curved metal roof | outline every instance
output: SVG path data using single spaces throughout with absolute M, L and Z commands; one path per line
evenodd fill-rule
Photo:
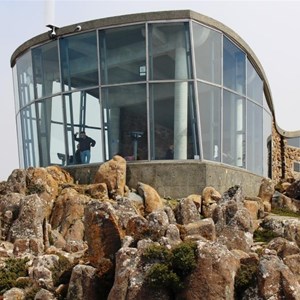
M 234 31 L 222 23 L 214 19 L 191 10 L 178 10 L 174 11 L 165 11 L 141 13 L 117 16 L 92 20 L 70 25 L 56 29 L 56 33 L 58 38 L 62 36 L 74 34 L 78 31 L 77 27 L 79 24 L 81 28 L 80 33 L 87 31 L 109 27 L 151 21 L 159 21 L 176 20 L 185 19 L 183 20 L 191 19 L 218 30 L 222 32 L 232 40 L 243 50 L 247 53 L 249 59 L 264 82 L 264 92 L 275 122 L 275 125 L 279 133 L 287 137 L 295 137 L 300 135 L 300 131 L 290 132 L 285 131 L 278 127 L 275 120 L 275 114 L 269 82 L 262 66 L 255 54 L 247 43 Z M 11 59 L 11 68 L 15 65 L 17 58 L 32 47 L 47 42 L 51 39 L 48 31 L 44 33 L 34 37 L 21 45 L 13 52 Z

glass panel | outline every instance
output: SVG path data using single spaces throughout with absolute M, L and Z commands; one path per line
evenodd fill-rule
M 215 87 L 202 83 L 198 83 L 198 95 L 200 111 L 201 134 L 202 140 L 203 154 L 203 158 L 208 160 L 215 161 L 220 161 L 220 157 L 221 145 L 220 141 L 221 137 L 221 92 L 220 88 Z
M 248 97 L 256 101 L 260 104 L 262 105 L 263 103 L 263 82 L 252 65 L 247 58 L 247 97 Z
M 259 106 L 249 101 L 247 103 L 247 170 L 248 170 L 256 174 L 263 175 L 263 151 L 262 147 L 267 145 L 263 143 L 263 130 L 262 132 L 263 124 L 263 114 L 262 116 L 263 111 L 262 107 Z
M 245 99 L 241 97 L 227 91 L 224 91 L 223 102 L 223 150 L 222 157 L 224 163 L 240 167 L 245 167 Z
M 16 83 L 18 87 L 18 92 L 16 95 L 20 96 L 19 97 L 19 103 L 18 107 L 23 107 L 28 103 L 34 99 L 33 80 L 32 62 L 31 57 L 31 52 L 29 51 L 18 59 L 16 64 L 17 68 L 17 81 L 14 82 Z
M 263 106 L 266 111 L 271 115 L 271 111 L 268 104 L 264 93 L 263 95 Z
M 245 71 L 246 64 L 245 59 L 245 54 L 236 46 L 229 40 L 224 36 L 223 43 L 223 83 L 226 87 L 239 93 L 245 95 L 245 86 L 246 82 Z
M 38 150 L 37 131 L 37 127 L 35 109 L 34 104 L 26 107 L 20 111 L 20 122 L 21 128 L 19 128 L 19 138 L 21 134 L 21 139 L 23 147 L 23 151 L 20 153 L 23 153 L 24 164 L 26 167 L 33 166 L 39 166 L 38 155 Z
M 39 130 L 40 160 L 40 166 L 47 166 L 53 164 L 58 164 L 63 165 L 66 163 L 65 150 L 64 132 L 63 115 L 63 111 L 61 97 L 57 97 L 49 98 L 43 101 L 38 103 L 38 126 Z
M 145 35 L 145 25 L 139 25 L 137 26 L 130 26 L 100 31 L 100 49 L 101 71 L 101 84 L 107 84 L 127 82 L 144 81 L 146 78 L 146 58 Z
M 271 178 L 271 164 L 272 158 L 271 158 L 272 130 L 272 119 L 271 115 L 264 110 L 263 111 L 263 176 L 267 177 L 267 176 Z
M 300 145 L 300 138 L 298 137 L 294 137 L 296 138 L 287 138 L 286 141 L 287 139 L 287 143 L 289 146 L 298 147 L 299 149 Z
M 19 162 L 20 168 L 26 168 L 25 161 L 24 159 L 25 155 L 23 147 L 23 142 L 22 129 L 21 124 L 20 113 L 18 113 L 16 119 L 17 130 L 18 146 Z
M 94 86 L 98 85 L 97 43 L 96 36 L 96 31 L 92 32 L 86 33 L 70 37 L 65 38 L 60 40 L 61 65 L 62 69 L 62 78 L 63 82 L 64 90 L 68 90 L 86 87 Z
M 151 119 L 151 128 L 152 132 L 151 141 L 151 159 L 194 159 L 194 155 L 199 156 L 197 135 L 194 108 L 192 94 L 192 85 L 189 86 L 187 82 L 179 83 L 154 84 L 150 86 Z
M 188 24 L 182 23 L 165 23 L 163 24 L 153 24 L 149 26 L 150 31 L 149 42 L 150 79 L 156 80 L 173 79 L 187 79 L 191 77 L 190 70 L 190 45 L 188 31 Z
M 33 62 L 34 79 L 36 98 L 39 98 L 51 95 L 61 91 L 60 77 L 59 72 L 59 67 L 58 54 L 57 41 L 52 41 L 47 44 L 43 45 L 32 50 Z
M 86 90 L 88 91 L 76 92 L 64 96 L 65 101 L 67 124 L 67 140 L 68 148 L 66 153 L 69 158 L 67 162 L 69 164 L 78 164 L 82 163 L 78 149 L 80 150 L 80 143 L 74 139 L 74 133 L 78 132 L 85 131 L 87 136 L 91 137 L 96 142 L 95 146 L 91 148 L 90 155 L 90 163 L 103 161 L 102 137 L 101 122 L 101 113 L 99 101 L 99 89 Z
M 16 114 L 19 110 L 20 108 L 20 101 L 21 99 L 19 98 L 18 77 L 17 70 L 17 66 L 15 65 L 12 70 L 13 78 L 14 95 L 15 110 Z
M 148 159 L 147 122 L 146 86 L 142 84 L 137 85 L 132 85 L 113 87 L 102 89 L 102 98 L 104 101 L 104 116 L 106 151 L 106 159 L 109 159 L 116 154 L 122 155 L 124 157 L 128 160 L 134 160 L 139 159 L 144 160 Z
M 197 23 L 193 23 L 193 33 L 194 43 L 195 59 L 197 78 L 218 84 L 221 84 L 221 34 L 215 31 L 201 25 Z

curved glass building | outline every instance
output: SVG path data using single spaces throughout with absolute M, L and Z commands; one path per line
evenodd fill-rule
M 75 163 L 74 157 L 77 145 L 74 134 L 83 130 L 97 142 L 91 153 L 91 163 L 99 163 L 107 160 L 117 153 L 131 160 L 144 160 L 148 161 L 169 159 L 180 160 L 198 159 L 222 163 L 243 168 L 258 175 L 268 175 L 268 146 L 271 142 L 273 111 L 270 89 L 262 67 L 252 50 L 234 31 L 217 21 L 192 11 L 185 10 L 145 13 L 114 17 L 90 21 L 61 28 L 54 28 L 24 43 L 12 55 L 11 64 L 13 68 L 20 163 L 21 167 L 36 166 L 47 166 L 53 164 L 67 165 Z

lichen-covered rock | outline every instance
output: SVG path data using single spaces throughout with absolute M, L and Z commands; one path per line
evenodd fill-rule
M 14 287 L 7 291 L 3 294 L 3 300 L 25 300 L 26 298 L 26 296 L 25 291 L 19 288 Z
M 148 185 L 143 183 L 139 182 L 137 186 L 137 190 L 138 194 L 144 199 L 145 214 L 148 214 L 156 210 L 164 208 L 163 207 L 163 202 L 161 198 L 155 189 Z
M 186 198 L 182 199 L 177 207 L 176 216 L 177 222 L 180 224 L 187 224 L 195 222 L 198 222 L 200 219 L 200 215 L 198 210 L 194 202 L 191 198 Z
M 122 156 L 116 155 L 110 160 L 102 164 L 99 168 L 95 176 L 94 183 L 105 183 L 107 186 L 109 194 L 112 198 L 116 198 L 118 196 L 125 196 L 126 176 L 126 161 Z
M 97 270 L 91 266 L 83 265 L 76 265 L 73 269 L 68 290 L 67 300 L 83 300 L 81 299 L 95 300 L 99 299 L 99 284 L 97 278 Z
M 5 193 L 11 192 L 15 193 L 19 193 L 23 195 L 25 195 L 27 190 L 26 177 L 27 171 L 23 169 L 15 169 L 8 178 L 6 183 L 5 186 Z
M 220 299 L 233 300 L 234 298 L 234 280 L 236 272 L 239 267 L 239 260 L 224 246 L 215 242 L 198 242 L 198 257 L 196 269 L 190 274 L 185 282 L 185 288 L 179 295 L 179 299 L 193 300 L 196 299 L 215 299 L 222 300 Z
M 149 233 L 152 240 L 157 240 L 161 237 L 164 236 L 169 225 L 168 217 L 164 210 L 157 210 L 147 215 Z
M 263 203 L 265 207 L 265 211 L 270 211 L 271 209 L 271 207 L 272 197 L 275 191 L 275 189 L 274 184 L 272 180 L 268 178 L 263 178 L 259 189 L 258 197 L 261 198 Z
M 84 216 L 85 238 L 88 244 L 88 255 L 91 265 L 97 268 L 103 267 L 105 264 L 109 269 L 111 266 L 108 260 L 113 260 L 115 254 L 121 247 L 121 241 L 125 234 L 120 230 L 115 210 L 111 204 L 107 202 L 102 203 L 96 200 L 92 200 L 87 205 L 84 212 Z
M 287 299 L 292 299 L 296 300 L 300 299 L 300 285 L 299 283 L 289 268 L 283 263 L 281 259 L 274 255 L 265 255 L 261 257 L 259 264 L 258 280 L 259 292 L 263 299 L 272 299 L 276 300 Z
M 279 236 L 284 238 L 290 241 L 295 241 L 299 248 L 300 244 L 300 220 L 299 218 L 291 217 L 276 215 L 268 215 L 262 220 L 261 227 L 265 229 L 273 231 L 273 232 Z
M 296 180 L 296 181 L 290 184 L 286 189 L 286 194 L 288 197 L 293 198 L 299 200 L 300 200 L 300 180 Z
M 267 248 L 271 250 L 275 250 L 277 253 L 277 255 L 283 259 L 288 256 L 296 254 L 300 254 L 300 250 L 296 243 L 291 241 L 288 241 L 287 239 L 280 237 L 272 239 L 269 243 L 268 242 Z
M 196 222 L 187 224 L 182 226 L 181 229 L 181 235 L 184 240 L 186 239 L 190 239 L 194 236 L 200 236 L 208 240 L 213 241 L 216 239 L 216 234 L 215 225 L 212 219 L 211 218 L 207 218 L 207 219 L 200 220 Z
M 47 290 L 42 288 L 42 289 L 39 290 L 36 294 L 34 300 L 57 300 L 57 299 L 54 295 L 54 294 Z
M 43 240 L 43 224 L 45 217 L 44 202 L 35 194 L 23 197 L 20 203 L 20 209 L 19 214 L 17 218 L 13 223 L 9 231 L 8 238 L 9 241 L 13 242 L 17 239 L 30 239 L 30 238 Z
M 69 188 L 65 188 L 62 192 L 58 198 L 56 199 L 50 221 L 52 229 L 58 231 L 62 236 L 67 243 L 71 243 L 76 242 L 79 248 L 75 251 L 83 249 L 84 233 L 84 211 L 86 204 L 90 201 L 89 197 L 78 193 L 75 189 Z

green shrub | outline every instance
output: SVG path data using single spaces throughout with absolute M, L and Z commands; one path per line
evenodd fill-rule
M 154 287 L 161 288 L 169 288 L 174 291 L 181 287 L 182 283 L 181 284 L 180 279 L 177 274 L 172 271 L 169 266 L 163 263 L 157 263 L 153 265 L 152 265 L 148 272 L 146 280 L 149 285 Z
M 262 242 L 267 243 L 271 241 L 273 239 L 279 236 L 278 234 L 277 234 L 273 231 L 269 229 L 261 228 L 260 228 L 254 232 L 253 237 L 254 241 L 257 242 Z
M 146 263 L 153 263 L 148 272 L 146 276 L 146 280 L 148 284 L 157 288 L 166 288 L 175 293 L 184 287 L 183 283 L 186 276 L 190 274 L 192 270 L 196 267 L 197 262 L 196 251 L 197 247 L 196 243 L 187 242 L 189 243 L 182 243 L 170 250 L 165 247 L 161 246 L 153 246 L 153 245 L 146 249 L 143 255 L 143 261 Z
M 283 216 L 291 217 L 300 218 L 300 213 L 294 212 L 291 211 L 286 208 L 273 208 L 271 212 L 278 215 Z
M 197 264 L 196 257 L 196 247 L 197 249 L 196 243 L 182 243 L 176 247 L 172 250 L 173 257 L 172 258 L 172 264 L 173 268 L 178 275 L 182 278 L 183 278 L 189 274 L 195 268 Z
M 5 261 L 5 266 L 0 269 L 0 294 L 2 294 L 6 291 L 16 286 L 16 279 L 20 277 L 24 277 L 27 276 L 27 271 L 26 264 L 29 260 L 27 258 L 21 259 L 10 258 Z
M 61 255 L 59 255 L 59 259 L 57 263 L 55 264 L 53 268 L 51 268 L 53 282 L 54 286 L 58 286 L 61 283 L 66 283 L 65 281 L 69 282 L 68 281 L 71 275 L 72 268 L 72 264 L 70 262 L 67 258 Z
M 258 265 L 254 263 L 250 263 L 248 264 L 242 264 L 237 273 L 235 277 L 235 293 L 236 299 L 241 299 L 246 289 L 250 287 L 256 283 L 257 277 Z
M 153 263 L 158 262 L 171 263 L 172 253 L 170 250 L 163 246 L 159 245 L 150 245 L 145 251 L 142 256 L 142 259 L 145 261 Z

